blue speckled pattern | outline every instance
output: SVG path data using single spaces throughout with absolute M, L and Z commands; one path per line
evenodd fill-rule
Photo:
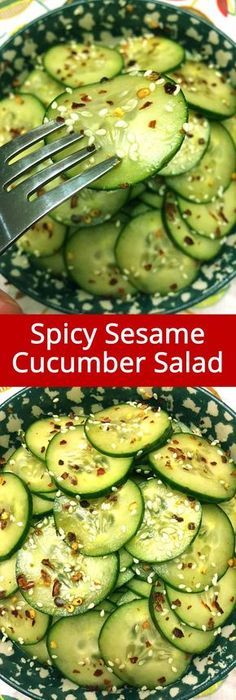
M 0 77 L 2 94 L 8 93 L 12 80 L 33 67 L 36 55 L 45 51 L 51 44 L 73 38 L 80 40 L 85 38 L 101 40 L 105 43 L 110 41 L 112 36 L 117 36 L 160 31 L 179 41 L 189 50 L 202 56 L 206 62 L 213 62 L 229 73 L 232 79 L 236 79 L 234 65 L 234 47 L 232 41 L 209 23 L 197 16 L 180 8 L 156 1 L 137 0 L 133 3 L 126 0 L 94 0 L 65 5 L 62 9 L 52 12 L 28 25 L 1 47 L 0 58 Z M 76 287 L 68 280 L 56 279 L 44 271 L 35 269 L 25 254 L 20 254 L 14 247 L 0 258 L 0 270 L 7 279 L 28 295 L 50 307 L 66 313 L 90 312 L 97 313 L 107 312 L 124 313 L 173 313 L 195 305 L 215 294 L 226 285 L 236 276 L 236 231 L 228 237 L 220 255 L 213 262 L 203 265 L 196 281 L 185 290 L 162 297 L 138 294 L 132 301 L 126 301 L 92 296 Z
M 230 450 L 232 457 L 236 458 L 236 416 L 233 411 L 207 391 L 203 389 L 184 388 L 146 389 L 105 389 L 101 388 L 91 389 L 70 388 L 52 389 L 35 388 L 23 390 L 0 406 L 0 457 L 8 455 L 19 442 L 19 431 L 25 430 L 32 421 L 44 414 L 64 414 L 72 410 L 77 413 L 83 411 L 87 414 L 118 402 L 145 399 L 154 405 L 158 403 L 172 415 L 196 430 L 196 425 L 207 438 L 219 440 L 223 448 Z M 214 647 L 206 653 L 194 658 L 185 676 L 180 680 L 159 692 L 126 688 L 113 693 L 102 691 L 97 692 L 80 689 L 72 683 L 59 677 L 56 671 L 42 667 L 35 661 L 26 657 L 20 649 L 7 640 L 0 642 L 0 677 L 13 687 L 35 699 L 50 700 L 101 700 L 104 696 L 117 697 L 121 700 L 144 700 L 151 696 L 156 700 L 188 700 L 225 676 L 236 664 L 236 618 L 233 614 L 217 637 Z

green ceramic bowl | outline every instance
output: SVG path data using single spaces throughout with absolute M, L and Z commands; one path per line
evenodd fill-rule
M 147 390 L 122 388 L 116 389 L 104 388 L 88 389 L 70 388 L 50 389 L 34 388 L 21 391 L 0 406 L 1 435 L 0 442 L 0 458 L 19 443 L 19 429 L 25 429 L 38 416 L 49 413 L 62 414 L 71 411 L 80 412 L 82 408 L 87 413 L 107 407 L 117 400 L 121 402 L 144 399 Z M 224 449 L 228 449 L 236 459 L 236 414 L 213 395 L 204 389 L 182 388 L 155 388 L 149 401 L 155 405 L 160 405 L 172 415 L 186 423 L 192 428 L 197 425 L 210 440 L 219 439 Z M 114 693 L 109 692 L 109 697 L 117 697 L 121 700 L 145 700 L 149 696 L 157 700 L 189 700 L 226 676 L 236 663 L 236 636 L 235 632 L 236 616 L 232 615 L 217 637 L 213 649 L 198 657 L 195 656 L 185 676 L 175 684 L 165 688 L 160 693 L 126 688 Z M 61 678 L 56 671 L 40 667 L 39 663 L 27 658 L 20 648 L 7 641 L 1 644 L 1 654 L 0 677 L 11 686 L 37 700 L 101 700 L 108 693 L 104 691 L 93 692 L 79 688 L 72 683 Z
M 158 30 L 179 41 L 189 50 L 199 52 L 207 62 L 212 61 L 228 72 L 233 71 L 234 59 L 234 47 L 232 42 L 223 34 L 203 19 L 191 13 L 158 1 L 138 0 L 133 3 L 128 0 L 82 0 L 81 2 L 69 4 L 38 19 L 13 36 L 0 50 L 0 77 L 2 94 L 9 92 L 12 80 L 24 71 L 33 68 L 35 55 L 42 53 L 52 44 L 74 38 L 80 40 L 86 37 L 100 39 L 105 43 L 111 35 L 138 34 Z M 228 237 L 220 255 L 212 262 L 202 266 L 198 279 L 190 286 L 179 293 L 157 298 L 140 294 L 131 301 L 127 302 L 92 296 L 76 287 L 68 280 L 61 280 L 54 278 L 44 271 L 36 270 L 25 254 L 20 256 L 13 247 L 0 258 L 0 270 L 7 279 L 25 293 L 44 304 L 66 313 L 110 312 L 123 313 L 174 313 L 192 306 L 215 294 L 232 280 L 236 273 L 235 232 Z

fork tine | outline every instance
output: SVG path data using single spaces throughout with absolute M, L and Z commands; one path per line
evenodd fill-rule
M 106 160 L 90 168 L 79 175 L 67 180 L 53 189 L 34 200 L 29 203 L 28 216 L 32 221 L 27 226 L 31 226 L 57 206 L 61 204 L 65 201 L 84 188 L 88 186 L 103 175 L 104 175 L 120 163 L 120 159 L 116 156 L 112 156 Z
M 65 125 L 61 122 L 52 121 L 45 124 L 39 126 L 23 135 L 16 138 L 12 141 L 8 142 L 1 147 L 1 161 L 6 163 L 9 159 L 14 157 L 22 151 L 46 137 L 48 135 L 60 129 Z
M 73 132 L 72 134 L 63 137 L 55 141 L 24 157 L 12 165 L 8 169 L 9 176 L 7 178 L 5 182 L 5 186 L 9 185 L 12 182 L 32 168 L 42 163 L 45 159 L 49 158 L 59 152 L 63 149 L 68 147 L 84 138 L 83 134 Z
M 70 168 L 78 164 L 90 156 L 97 149 L 88 146 L 83 149 L 79 150 L 54 164 L 47 167 L 25 180 L 14 188 L 11 192 L 17 192 L 27 197 L 38 189 L 52 180 Z

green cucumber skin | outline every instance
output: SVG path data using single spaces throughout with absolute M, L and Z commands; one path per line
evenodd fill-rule
M 132 479 L 132 473 L 133 459 L 126 473 L 123 477 L 112 484 L 112 486 L 106 487 L 108 488 L 102 490 L 96 491 L 96 495 L 94 492 L 83 493 L 82 498 L 86 499 L 87 498 L 101 497 L 106 495 L 106 494 L 110 492 L 112 487 L 118 487 L 120 486 L 127 481 L 128 477 Z M 73 497 L 75 494 L 68 490 L 66 488 L 63 483 L 63 492 L 67 495 Z M 55 476 L 54 478 L 57 485 L 58 489 L 61 489 L 61 485 L 57 482 Z M 113 455 L 108 455 L 111 456 Z M 119 456 L 118 454 L 117 457 Z M 123 456 L 125 455 L 120 455 Z
M 172 428 L 170 423 L 170 425 L 163 435 L 154 442 L 146 446 L 142 451 L 141 458 L 146 455 L 155 448 L 163 446 L 172 433 Z M 130 452 L 128 453 L 116 453 L 116 457 L 131 457 L 135 458 L 136 454 L 135 452 Z M 97 449 L 95 444 L 89 436 L 89 431 L 86 431 L 86 425 L 90 418 L 88 417 L 84 427 L 86 436 L 89 442 Z M 112 457 L 114 453 L 105 451 L 101 454 L 105 454 Z M 133 466 L 133 460 L 130 468 Z
M 19 481 L 24 486 L 28 496 L 28 517 L 27 522 L 20 538 L 17 542 L 15 546 L 8 552 L 6 556 L 0 556 L 0 561 L 4 561 L 8 559 L 19 550 L 25 539 L 29 531 L 32 517 L 33 510 L 33 506 L 31 493 L 28 487 L 18 476 L 14 475 Z M 8 473 L 12 475 L 11 471 Z
M 219 497 L 215 498 L 210 495 L 205 495 L 200 492 L 194 491 L 184 486 L 184 492 L 188 495 L 192 496 L 198 499 L 204 503 L 211 503 L 216 505 L 219 503 L 224 503 L 227 499 L 219 499 Z M 171 487 L 177 490 L 181 490 L 181 485 L 176 482 L 165 475 L 163 479 L 163 475 L 159 469 L 152 467 L 155 475 L 156 474 L 166 483 Z M 149 454 L 148 456 L 151 466 L 152 464 Z
M 166 193 L 164 201 L 164 205 L 161 211 L 164 226 L 169 237 L 172 242 L 180 251 L 185 253 L 189 258 L 196 260 L 201 264 L 210 263 L 215 260 L 220 256 L 221 256 L 223 245 L 222 245 L 220 250 L 213 256 L 207 259 L 200 257 L 195 257 L 191 255 L 187 247 L 183 251 L 183 248 L 174 237 L 171 232 L 167 219 L 165 212 L 165 205 L 166 201 L 167 193 Z M 193 235 L 201 237 L 198 233 L 189 227 L 189 234 L 191 237 L 191 231 Z M 182 215 L 180 211 L 180 215 L 182 219 Z M 204 237 L 206 241 L 208 237 Z M 171 191 L 174 192 L 174 190 Z

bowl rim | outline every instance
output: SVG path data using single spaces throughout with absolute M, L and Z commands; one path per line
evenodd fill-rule
M 192 686 L 186 687 L 185 696 L 184 694 L 185 700 L 190 700 L 206 690 L 216 683 L 225 679 L 236 666 L 236 655 L 229 663 L 226 669 L 220 669 L 219 671 L 213 679 L 210 677 L 203 682 L 201 688 L 194 693 Z M 236 411 L 219 398 L 208 389 L 197 385 L 194 389 L 201 394 L 207 399 L 215 401 L 222 411 L 227 411 L 236 421 Z M 24 387 L 3 401 L 0 405 L 1 410 L 15 399 L 19 397 L 29 390 L 38 390 L 43 391 L 48 388 L 51 389 L 51 387 Z M 21 687 L 12 680 L 8 681 L 0 669 L 0 680 L 8 683 L 9 687 L 19 692 L 22 692 Z M 32 691 L 23 689 L 23 693 L 26 697 L 30 697 L 34 700 L 38 700 L 39 696 Z M 183 387 L 167 387 L 170 392 L 174 389 L 181 390 Z M 119 693 L 122 693 L 122 687 L 121 690 L 112 696 L 119 700 Z M 61 390 L 66 390 L 66 387 L 55 387 L 59 394 Z M 94 387 L 83 387 L 92 392 L 94 391 Z M 80 691 L 84 692 L 84 689 L 78 686 L 78 690 L 74 691 L 75 693 Z M 106 387 L 106 389 L 115 391 L 116 387 Z M 132 390 L 138 389 L 140 387 L 131 387 Z M 184 387 L 186 389 L 192 388 L 193 387 Z M 138 689 L 136 689 L 138 700 Z

